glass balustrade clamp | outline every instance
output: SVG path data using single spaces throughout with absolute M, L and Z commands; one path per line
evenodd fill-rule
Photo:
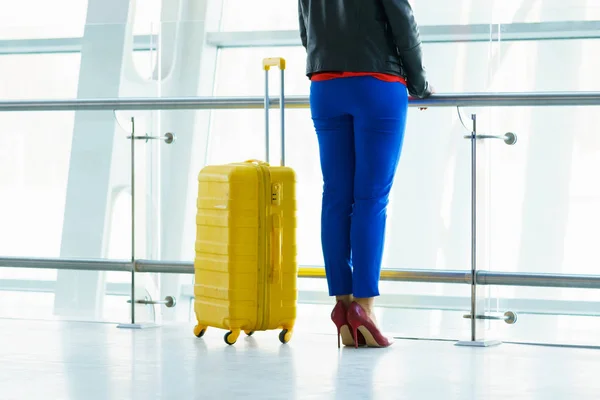
M 465 135 L 464 139 L 472 140 L 493 139 L 503 140 L 506 144 L 511 146 L 516 144 L 518 140 L 516 133 L 508 132 L 503 135 L 499 135 L 479 134 L 475 131 L 471 130 L 469 135 Z M 467 130 L 470 130 L 463 121 L 462 116 L 460 110 L 460 106 L 457 106 L 457 111 L 459 119 L 463 127 Z M 470 116 L 473 121 L 473 129 L 476 129 L 476 115 L 474 114 Z
M 516 144 L 518 140 L 518 138 L 516 134 L 511 132 L 507 132 L 506 134 L 499 136 L 501 135 L 487 135 L 481 134 L 475 135 L 475 139 L 481 140 L 484 139 L 496 139 L 503 140 L 507 145 L 511 145 L 511 146 Z M 472 139 L 472 135 L 465 135 L 464 138 L 467 139 Z
M 477 315 L 476 318 L 478 320 L 498 320 L 503 321 L 507 324 L 512 325 L 516 323 L 518 319 L 518 314 L 512 311 L 508 311 L 503 314 L 496 315 L 492 314 Z M 472 318 L 471 314 L 466 314 L 462 317 L 468 320 Z
M 176 138 L 174 134 L 170 132 L 168 132 L 163 136 L 149 136 L 148 134 L 141 136 L 127 136 L 127 139 L 140 140 L 145 140 L 146 144 L 149 140 L 162 140 L 167 144 L 172 144 L 175 140 Z
M 143 299 L 139 299 L 135 301 L 135 304 L 156 305 L 164 305 L 168 308 L 171 308 L 176 306 L 176 299 L 172 296 L 166 296 L 164 300 L 151 300 L 151 299 L 147 297 Z M 127 303 L 131 303 L 131 300 L 127 300 Z

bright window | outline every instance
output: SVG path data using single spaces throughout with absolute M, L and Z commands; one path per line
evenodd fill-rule
M 59 255 L 73 125 L 73 112 L 17 112 L 0 114 L 0 192 L 11 194 L 0 198 L 0 254 L 7 256 L 38 257 L 55 257 Z M 21 79 L 3 79 L 0 88 L 5 98 L 76 98 L 80 59 L 79 54 L 45 54 L 41 55 L 17 55 L 0 57 L 0 74 L 5 77 L 21 77 Z M 12 270 L 1 268 L 0 273 L 1 277 L 24 278 L 32 276 L 32 270 Z M 56 271 L 35 272 L 36 279 L 55 277 Z
M 39 0 L 0 0 L 0 39 L 34 39 L 45 38 L 78 37 L 83 34 L 87 10 L 88 0 L 55 0 L 51 1 Z
M 223 14 L 221 24 L 221 31 L 246 31 L 269 30 L 287 30 L 298 29 L 298 0 L 256 0 L 252 1 L 244 0 L 224 0 L 223 5 Z

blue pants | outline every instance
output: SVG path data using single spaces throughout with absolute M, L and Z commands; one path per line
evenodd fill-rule
M 317 132 L 324 185 L 323 190 L 321 224 L 321 239 L 330 296 L 354 295 L 357 299 L 379 296 L 379 282 L 384 244 L 388 199 L 396 171 L 402 147 L 408 106 L 407 88 L 401 83 L 387 82 L 371 77 L 353 77 L 311 82 L 310 102 L 312 118 Z

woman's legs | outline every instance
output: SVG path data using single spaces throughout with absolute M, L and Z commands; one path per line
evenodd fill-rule
M 342 93 L 344 86 L 340 79 L 331 81 L 313 82 L 311 86 L 311 112 L 318 138 L 321 167 L 324 181 L 321 217 L 321 239 L 328 285 L 330 294 L 348 306 L 352 299 L 352 272 L 350 231 L 352 209 L 354 198 L 354 170 L 355 166 L 354 137 L 354 120 L 345 110 L 344 97 Z
M 358 101 L 356 107 L 353 111 L 354 119 L 355 159 L 354 204 L 351 228 L 353 275 L 353 295 L 370 317 L 374 318 L 373 309 L 374 298 L 379 295 L 379 283 L 385 238 L 388 199 L 392 186 L 402 148 L 408 104 L 408 95 L 405 87 L 399 83 L 382 82 L 373 78 L 360 80 Z
M 321 236 L 330 295 L 347 304 L 353 296 L 372 318 L 374 298 L 379 295 L 379 281 L 384 243 L 388 199 L 402 148 L 408 103 L 407 89 L 400 83 L 383 82 L 374 78 L 363 77 L 359 78 L 345 78 L 311 83 L 311 111 L 319 142 L 321 165 L 324 181 Z

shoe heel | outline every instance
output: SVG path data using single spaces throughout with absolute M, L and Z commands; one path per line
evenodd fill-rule
M 347 310 L 342 301 L 338 301 L 331 314 L 331 318 L 337 329 L 337 333 L 338 349 L 341 348 L 342 341 L 345 346 L 354 344 L 354 338 L 351 339 L 347 336 L 351 335 L 351 329 L 348 323 L 347 318 Z
M 358 335 L 358 327 L 354 327 L 354 326 L 352 327 L 353 331 L 353 337 L 355 338 L 354 342 L 356 350 L 357 348 L 358 350 L 358 339 L 357 341 Z
M 352 328 L 355 333 L 355 337 L 358 337 L 358 330 L 361 326 L 363 329 L 365 342 L 368 347 L 389 347 L 392 343 L 392 341 L 385 337 L 378 328 L 368 316 L 359 304 L 353 303 L 348 310 L 347 319 Z

